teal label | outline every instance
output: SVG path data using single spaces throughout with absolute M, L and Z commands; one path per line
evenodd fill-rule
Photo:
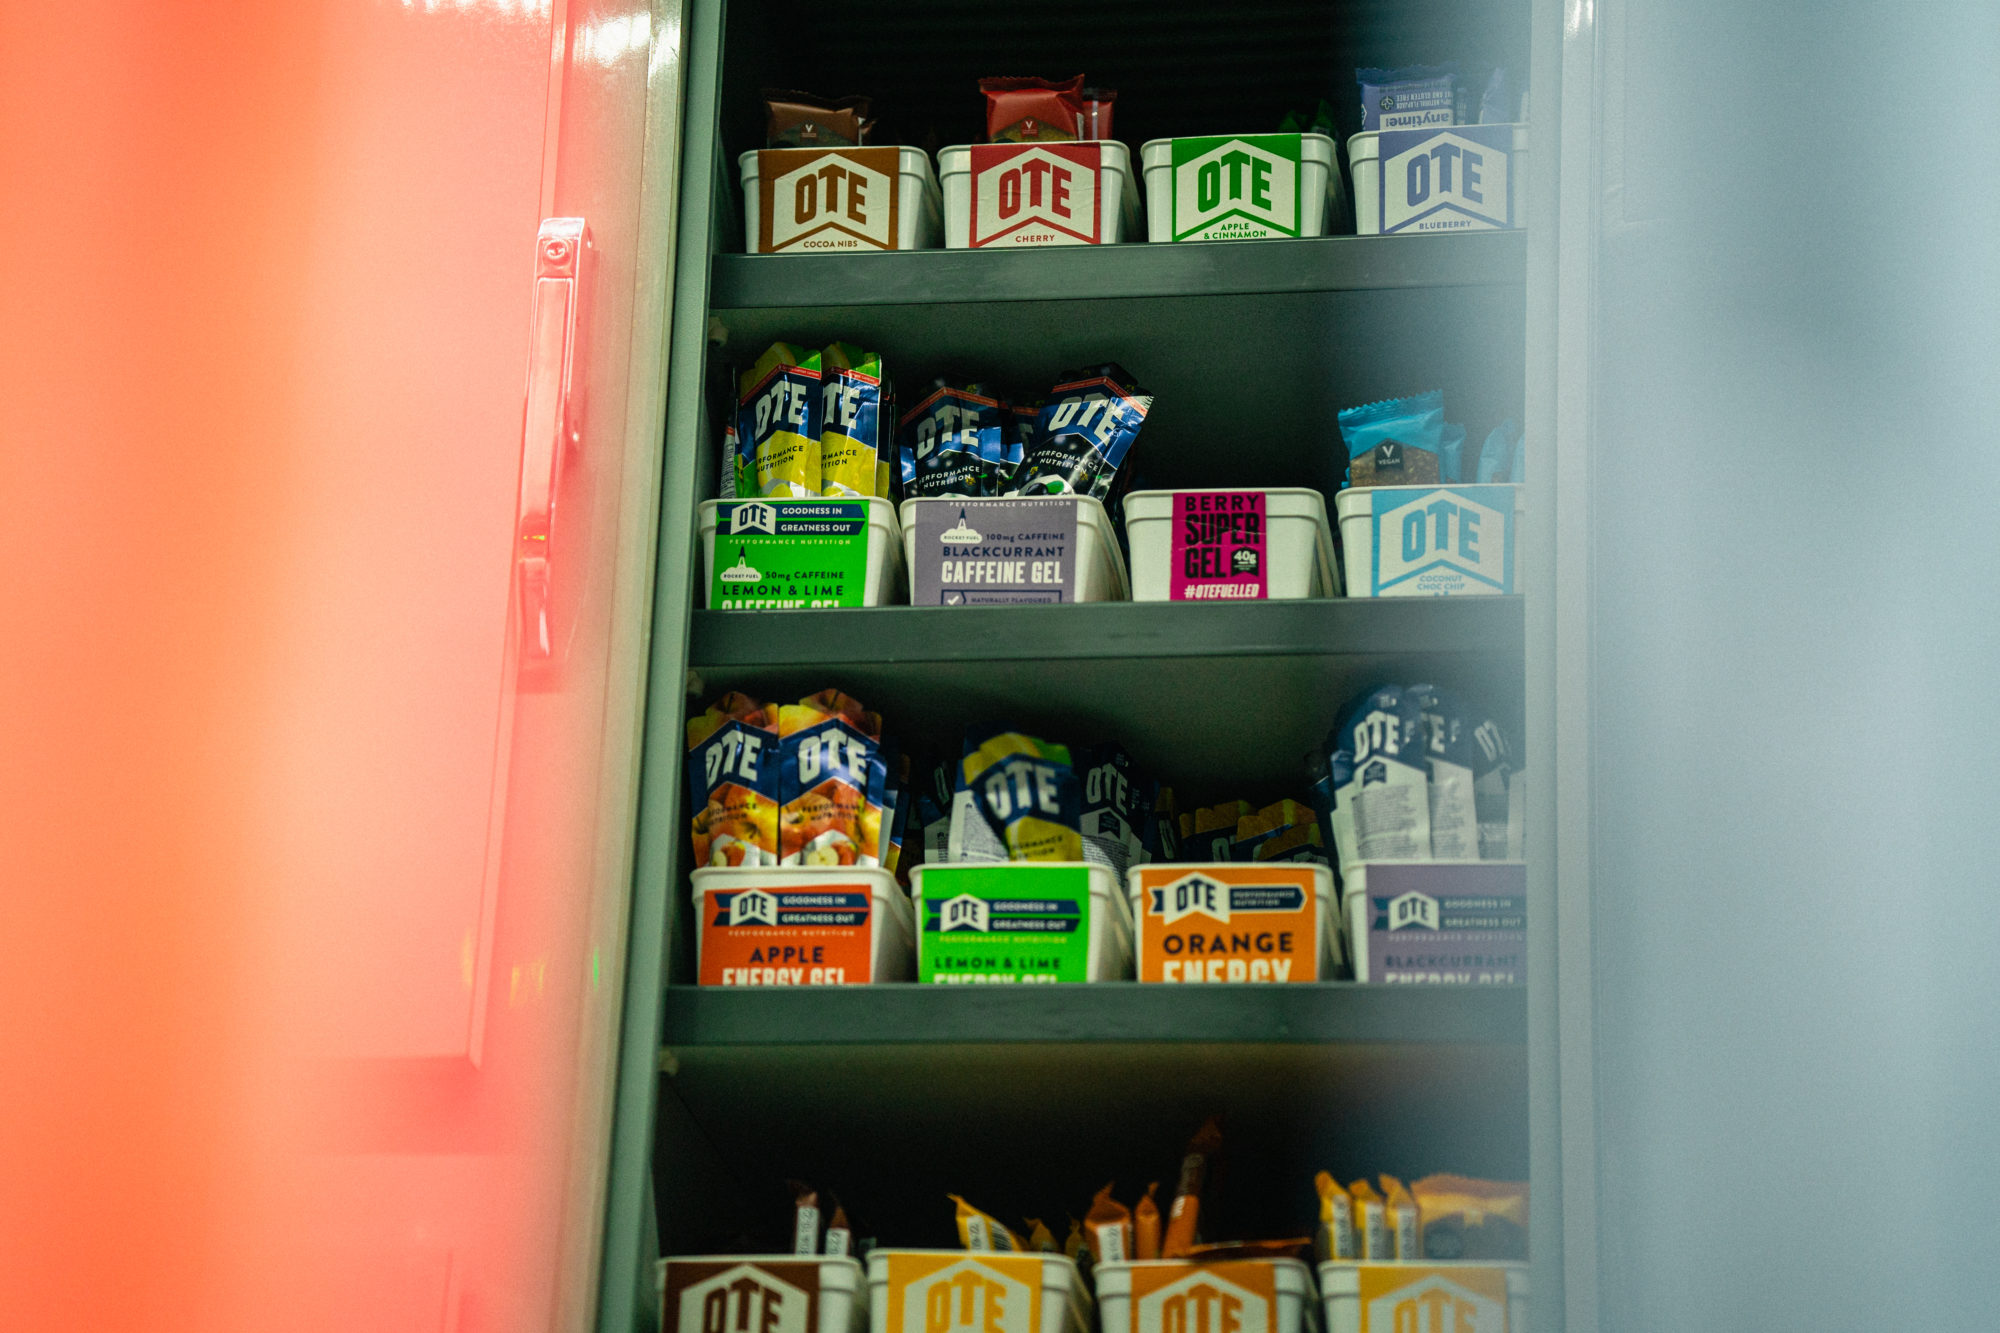
M 813 500 L 754 500 L 719 503 L 714 534 L 710 606 L 726 610 L 788 609 L 863 606 L 869 541 L 866 503 Z
M 1510 594 L 1515 591 L 1514 550 L 1514 485 L 1472 485 L 1429 488 L 1385 487 L 1370 490 L 1371 514 L 1370 596 L 1441 596 L 1479 594 Z
M 923 872 L 918 980 L 925 983 L 990 983 L 1083 982 L 1088 974 L 1090 891 L 1088 867 L 1012 863 L 927 866 Z
M 1172 139 L 1172 240 L 1242 239 L 1299 236 L 1301 228 L 1302 186 L 1302 135 L 1295 133 Z

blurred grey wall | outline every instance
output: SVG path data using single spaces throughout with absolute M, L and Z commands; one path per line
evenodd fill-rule
M 1606 1329 L 2000 1329 L 2000 553 L 2000 3 L 1597 0 L 1603 35 L 1602 231 L 1596 289 L 1594 941 L 1601 1325 Z

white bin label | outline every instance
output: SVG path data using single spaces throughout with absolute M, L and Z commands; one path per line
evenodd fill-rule
M 1378 137 L 1381 233 L 1506 229 L 1514 227 L 1510 172 L 1514 126 L 1505 124 L 1438 129 L 1382 131 Z
M 760 252 L 795 250 L 896 249 L 899 200 L 897 185 L 899 148 L 892 146 L 831 149 L 769 149 L 759 151 L 757 161 L 760 186 L 758 230 Z
M 1369 596 L 1428 596 L 1476 593 L 1507 594 L 1514 592 L 1514 487 L 1499 485 L 1473 485 L 1411 491 L 1403 488 L 1376 488 L 1371 495 L 1370 532 L 1371 561 Z
M 1102 147 L 1094 144 L 1000 144 L 970 146 L 970 247 L 1101 244 L 1099 197 Z

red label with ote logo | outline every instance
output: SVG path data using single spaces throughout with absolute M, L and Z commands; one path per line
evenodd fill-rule
M 970 247 L 1102 244 L 1099 201 L 1101 188 L 1102 146 L 1098 144 L 1027 143 L 974 145 L 970 147 Z

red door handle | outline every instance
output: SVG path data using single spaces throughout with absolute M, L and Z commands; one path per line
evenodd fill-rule
M 521 659 L 524 664 L 552 662 L 559 650 L 552 605 L 554 561 L 563 477 L 568 456 L 582 443 L 577 374 L 587 260 L 592 250 L 587 224 L 582 218 L 551 218 L 543 221 L 537 239 L 516 538 L 516 569 Z

